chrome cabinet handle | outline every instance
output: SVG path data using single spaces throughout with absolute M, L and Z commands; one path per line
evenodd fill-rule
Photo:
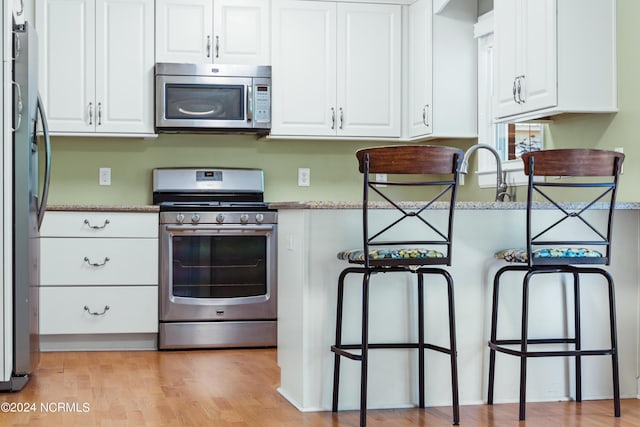
M 98 103 L 97 118 L 98 120 L 97 125 L 102 125 L 102 103 L 100 102 Z
M 342 130 L 343 128 L 344 118 L 344 114 L 343 109 L 341 106 L 339 109 L 339 129 Z
M 519 75 L 514 79 L 512 91 L 514 100 L 517 104 L 521 104 L 525 103 L 525 100 L 522 95 L 522 82 L 525 76 L 523 75 Z
M 93 104 L 94 103 L 90 102 L 88 107 L 89 121 L 89 125 L 93 125 Z
M 426 104 L 423 108 L 423 122 L 426 127 L 429 127 L 430 125 L 428 120 L 428 116 L 429 104 Z
M 101 312 L 92 312 L 86 304 L 84 307 L 84 310 L 88 312 L 90 315 L 95 316 L 101 316 L 105 314 L 111 308 L 107 305 L 105 305 L 103 311 Z
M 111 260 L 110 259 L 109 257 L 105 257 L 103 262 L 101 263 L 92 263 L 88 257 L 84 257 L 84 262 L 85 262 L 91 266 L 98 267 L 106 265 L 107 262 Z
M 219 53 L 220 47 L 219 40 L 219 36 L 216 36 L 215 53 L 215 58 L 219 58 Z
M 13 129 L 11 130 L 14 132 L 20 127 L 22 119 L 23 111 L 23 100 L 21 91 L 21 87 L 17 82 L 13 81 L 12 82 L 12 86 L 13 84 L 16 88 L 17 96 L 16 108 L 17 112 L 17 123 Z
M 518 89 L 517 87 L 518 98 L 520 102 L 521 103 L 525 103 L 526 100 L 525 99 L 523 96 L 522 82 L 524 81 L 525 77 L 526 76 L 522 75 L 518 77 Z
M 20 10 L 16 12 L 17 17 L 18 16 L 21 16 L 24 12 L 24 0 L 20 0 Z
M 336 121 L 335 107 L 331 107 L 331 122 L 332 120 L 331 129 L 333 130 L 335 129 Z
M 109 219 L 105 219 L 104 224 L 101 226 L 99 226 L 91 225 L 90 221 L 87 219 L 85 219 L 84 222 L 89 228 L 94 229 L 104 229 L 110 223 Z
M 206 57 L 209 58 L 211 57 L 211 36 L 209 35 L 207 35 L 206 50 Z

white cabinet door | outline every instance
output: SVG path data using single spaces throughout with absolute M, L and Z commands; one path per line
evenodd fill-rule
M 409 82 L 408 99 L 409 109 L 408 113 L 409 119 L 409 136 L 430 135 L 433 131 L 432 124 L 432 86 L 433 72 L 432 21 L 432 0 L 419 0 L 410 7 L 409 18 L 409 51 L 408 55 L 409 75 Z
M 36 25 L 41 39 L 40 58 L 40 88 L 47 113 L 50 132 L 54 134 L 153 134 L 153 46 L 154 0 L 46 0 L 36 4 Z
M 26 19 L 25 0 L 13 0 L 12 3 L 13 19 L 16 25 L 20 25 L 24 24 Z
M 338 126 L 337 132 L 339 136 L 374 137 L 399 137 L 401 128 L 400 94 L 401 84 L 401 7 L 396 5 L 376 5 L 357 3 L 338 3 L 337 92 Z
M 522 0 L 496 0 L 496 5 L 494 9 L 495 61 L 496 66 L 494 71 L 495 75 L 494 98 L 496 115 L 500 117 L 515 114 L 521 110 L 516 96 L 517 86 L 516 78 L 522 74 L 521 58 L 522 52 L 520 47 L 519 30 L 522 24 L 523 17 L 520 12 Z
M 336 8 L 334 3 L 291 0 L 274 0 L 272 12 L 272 34 L 273 46 L 272 69 L 273 94 L 272 113 L 272 135 L 303 135 L 334 136 L 336 132 L 337 109 L 336 104 Z
M 93 132 L 95 128 L 95 29 L 94 25 L 95 9 L 95 0 L 45 0 L 37 3 L 36 16 L 36 24 L 39 35 L 39 90 L 45 106 L 50 131 L 83 132 Z
M 523 44 L 526 55 L 524 56 L 525 84 L 524 89 L 525 93 L 523 107 L 524 111 L 533 111 L 557 105 L 557 37 L 556 0 L 528 0 L 526 4 L 526 9 L 524 13 L 526 17 L 526 23 L 523 27 L 524 33 Z
M 286 0 L 274 0 L 272 16 L 273 40 L 273 113 L 271 134 L 289 136 L 400 137 L 400 95 L 401 7 L 396 5 L 360 4 Z
M 212 62 L 213 36 L 212 19 L 213 11 L 212 0 L 156 0 L 156 62 L 163 62 L 208 63 Z
M 269 0 L 156 0 L 156 62 L 245 64 L 264 65 L 269 63 Z
M 98 0 L 96 14 L 96 91 L 95 95 L 96 107 L 96 131 L 108 133 L 153 133 L 153 105 L 154 56 L 153 52 L 154 42 L 154 0 Z
M 269 0 L 214 0 L 213 7 L 213 25 L 214 29 L 213 44 L 213 59 L 214 63 L 266 65 L 270 63 L 270 29 L 269 22 L 270 4 Z
M 496 0 L 494 11 L 495 17 L 496 61 L 495 109 L 497 117 L 504 117 L 554 106 L 557 102 L 557 73 L 556 0 Z

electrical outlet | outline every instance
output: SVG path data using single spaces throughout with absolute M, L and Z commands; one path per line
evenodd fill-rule
M 111 169 L 109 168 L 100 168 L 99 171 L 99 185 L 104 186 L 110 186 L 111 184 Z
M 310 185 L 310 169 L 308 168 L 298 168 L 298 186 L 305 187 L 311 186 Z
M 387 182 L 387 174 L 385 173 L 379 173 L 375 174 L 375 181 L 379 183 L 383 182 Z M 380 187 L 386 187 L 386 185 L 382 184 L 377 185 Z

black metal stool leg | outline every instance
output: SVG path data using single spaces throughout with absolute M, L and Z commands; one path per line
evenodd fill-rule
M 419 383 L 419 408 L 425 408 L 425 366 L 424 326 L 424 278 L 421 273 L 417 273 L 418 279 L 418 337 L 419 341 L 418 345 Z
M 350 271 L 348 269 L 342 271 L 339 277 L 338 284 L 337 310 L 336 319 L 336 329 L 335 346 L 339 347 L 342 343 L 341 339 L 342 335 L 343 304 L 344 294 L 344 280 L 346 276 Z M 337 412 L 338 408 L 339 387 L 340 371 L 340 366 L 341 356 L 335 352 L 334 357 L 334 366 L 333 389 L 332 412 Z
M 501 268 L 494 277 L 492 307 L 491 322 L 490 343 L 495 343 L 497 339 L 498 304 L 499 302 L 499 283 L 501 275 L 507 270 Z M 494 395 L 495 365 L 496 359 L 496 351 L 490 347 L 489 360 L 488 385 L 487 400 L 488 405 L 493 405 Z
M 621 413 L 620 406 L 619 375 L 617 339 L 617 334 L 615 302 L 615 294 L 614 283 L 611 275 L 603 271 L 601 274 L 606 278 L 608 283 L 609 297 L 610 332 L 611 338 L 612 362 L 613 389 L 614 399 L 614 413 L 615 417 L 620 417 Z
M 521 336 L 520 373 L 520 386 L 519 409 L 519 420 L 524 421 L 525 419 L 526 405 L 526 391 L 527 369 L 527 355 L 528 333 L 528 315 L 529 293 L 529 283 L 532 273 L 528 272 L 525 276 L 523 281 L 522 312 Z
M 450 346 L 451 379 L 452 383 L 452 394 L 453 416 L 453 425 L 459 425 L 459 396 L 458 381 L 457 358 L 456 330 L 455 327 L 455 310 L 454 297 L 453 280 L 449 274 L 443 274 L 447 282 L 448 292 L 449 324 Z
M 581 326 L 580 315 L 581 311 L 580 306 L 580 281 L 578 272 L 573 272 L 574 284 L 574 321 L 575 347 L 576 351 L 581 350 Z M 576 402 L 582 402 L 582 386 L 581 375 L 582 371 L 581 366 L 581 355 L 575 355 L 575 372 Z
M 362 339 L 361 343 L 362 347 L 361 358 L 361 384 L 360 407 L 360 427 L 366 427 L 367 395 L 368 360 L 368 332 L 369 310 L 369 294 L 370 272 L 366 272 L 363 278 L 362 301 Z

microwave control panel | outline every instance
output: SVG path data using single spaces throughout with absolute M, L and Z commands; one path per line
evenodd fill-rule
M 256 84 L 254 87 L 254 98 L 255 102 L 254 107 L 254 118 L 255 122 L 259 122 L 268 123 L 271 121 L 271 95 L 270 86 L 265 84 Z

